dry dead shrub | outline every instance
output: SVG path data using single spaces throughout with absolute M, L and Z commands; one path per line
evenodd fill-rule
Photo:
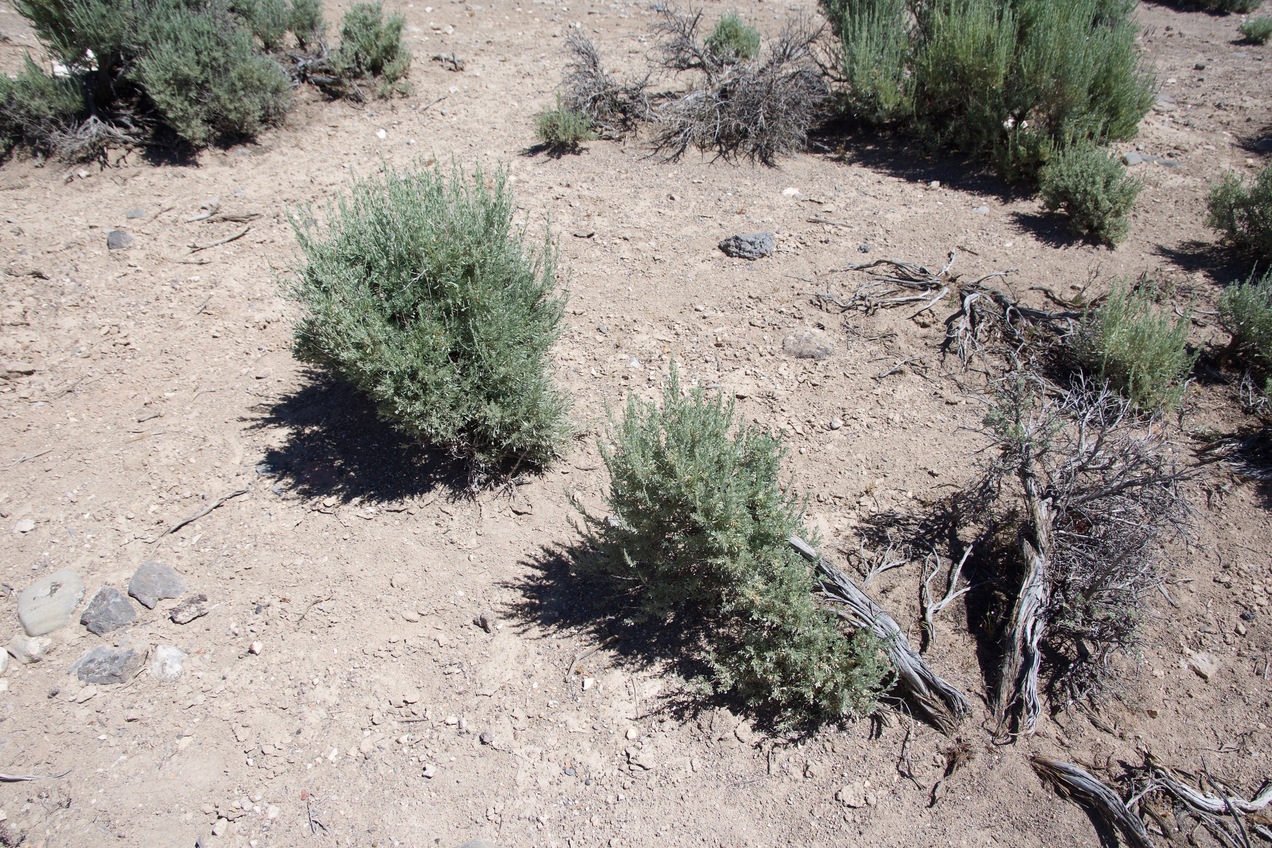
M 648 90 L 649 74 L 638 80 L 620 81 L 604 70 L 599 52 L 593 43 L 584 36 L 574 33 L 567 38 L 567 50 L 571 56 L 563 81 L 562 103 L 567 110 L 587 116 L 591 123 L 591 129 L 601 138 L 620 138 L 629 133 L 650 116 L 651 104 Z

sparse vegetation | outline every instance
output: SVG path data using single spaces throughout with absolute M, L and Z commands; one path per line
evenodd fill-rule
M 1123 165 L 1108 152 L 1085 142 L 1062 150 L 1039 173 L 1040 193 L 1048 209 L 1063 211 L 1069 218 L 1070 229 L 1076 234 L 1114 245 L 1121 243 L 1129 233 L 1129 213 L 1140 190 L 1141 183 L 1127 174 Z
M 376 80 L 376 96 L 387 97 L 404 89 L 404 80 L 409 70 L 412 56 L 402 41 L 402 30 L 406 21 L 399 15 L 390 15 L 386 20 L 381 3 L 356 3 L 345 15 L 342 21 L 340 46 L 330 60 L 337 77 L 350 84 L 349 93 L 357 99 L 361 99 L 359 81 Z
M 1075 337 L 1075 353 L 1081 368 L 1102 381 L 1107 381 L 1141 411 L 1153 412 L 1178 406 L 1185 390 L 1185 380 L 1196 358 L 1187 348 L 1188 317 L 1174 318 L 1157 304 L 1145 287 L 1115 284 L 1106 300 L 1090 313 Z
M 565 401 L 548 374 L 548 351 L 557 336 L 564 303 L 556 288 L 556 252 L 550 243 L 531 248 L 513 222 L 514 207 L 503 173 L 466 175 L 456 167 L 448 178 L 438 170 L 395 171 L 357 183 L 348 195 L 326 209 L 324 222 L 308 209 L 292 218 L 303 258 L 291 293 L 305 311 L 296 329 L 295 351 L 298 358 L 327 368 L 368 395 L 383 417 L 420 442 L 446 448 L 487 470 L 545 466 L 555 459 L 569 435 Z
M 720 689 L 731 691 L 753 704 L 796 715 L 835 719 L 868 714 L 887 679 L 887 668 L 871 636 L 860 632 L 849 639 L 841 631 L 834 613 L 814 603 L 811 571 L 787 542 L 799 527 L 798 502 L 778 486 L 783 449 L 775 438 L 737 423 L 732 406 L 697 390 L 683 395 L 674 368 L 664 390 L 662 408 L 629 397 L 626 413 L 602 454 L 611 479 L 608 500 L 611 517 L 588 520 L 592 535 L 602 554 L 592 565 L 610 578 L 647 619 L 679 627 L 704 643 Z
M 1244 40 L 1249 43 L 1260 45 L 1267 43 L 1272 37 L 1272 17 L 1259 17 L 1249 19 L 1241 24 L 1238 29 Z
M 1256 260 L 1272 261 L 1272 164 L 1263 168 L 1248 187 L 1232 174 L 1225 175 L 1221 183 L 1212 190 L 1207 203 L 1207 225 L 1223 233 L 1228 242 L 1239 250 L 1253 255 Z
M 536 135 L 541 145 L 556 153 L 576 152 L 583 142 L 593 140 L 595 136 L 591 129 L 591 123 L 587 115 L 563 105 L 562 99 L 558 96 L 555 108 L 540 113 L 535 117 Z
M 1219 298 L 1219 322 L 1232 338 L 1231 352 L 1262 386 L 1264 395 L 1272 401 L 1272 272 L 1266 272 L 1260 280 L 1252 277 L 1245 282 L 1228 287 Z
M 593 43 L 582 35 L 573 32 L 567 39 L 567 49 L 571 56 L 563 82 L 564 95 L 561 101 L 566 109 L 587 116 L 590 129 L 606 137 L 618 138 L 634 130 L 639 123 L 649 118 L 651 107 L 648 91 L 648 75 L 639 80 L 619 81 L 604 70 L 599 53 Z
M 735 11 L 722 16 L 705 40 L 704 44 L 708 52 L 720 63 L 729 63 L 756 58 L 760 53 L 761 40 L 759 32 L 753 27 L 745 23 Z

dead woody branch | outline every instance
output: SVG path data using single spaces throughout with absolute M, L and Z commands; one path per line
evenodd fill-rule
M 1031 763 L 1040 777 L 1055 788 L 1058 793 L 1083 807 L 1107 825 L 1116 829 L 1131 848 L 1155 848 L 1140 818 L 1133 813 L 1114 790 L 1084 770 L 1072 764 L 1043 757 L 1031 757 Z
M 1178 777 L 1172 770 L 1157 763 L 1150 755 L 1146 755 L 1144 766 L 1128 769 L 1127 779 L 1134 794 L 1128 805 L 1136 807 L 1141 813 L 1156 821 L 1166 834 L 1170 835 L 1172 817 L 1177 826 L 1188 819 L 1200 823 L 1220 844 L 1236 848 L 1249 848 L 1252 834 L 1272 844 L 1272 818 L 1267 814 L 1272 807 L 1272 780 L 1265 780 L 1259 790 L 1248 799 L 1232 790 L 1203 767 L 1202 775 L 1194 781 L 1199 785 L 1209 784 L 1211 792 L 1196 788 Z M 1167 811 L 1162 811 L 1153 801 L 1166 803 Z
M 857 627 L 867 629 L 880 639 L 898 676 L 898 686 L 920 716 L 948 735 L 952 734 L 971 707 L 962 692 L 935 673 L 911 647 L 903 631 L 893 618 L 851 581 L 849 577 L 821 556 L 801 538 L 792 535 L 789 543 L 816 568 L 817 587 L 823 597 L 839 605 L 839 615 Z

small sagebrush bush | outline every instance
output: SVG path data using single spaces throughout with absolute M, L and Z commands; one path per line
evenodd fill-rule
M 1107 382 L 1124 395 L 1139 411 L 1152 412 L 1177 407 L 1183 396 L 1186 378 L 1197 357 L 1187 351 L 1187 334 L 1190 320 L 1187 316 L 1176 319 L 1156 304 L 1152 295 L 1143 289 L 1116 283 L 1103 304 L 1088 314 L 1075 339 L 1075 353 L 1079 366 L 1087 373 Z
M 1250 253 L 1266 262 L 1272 261 L 1272 164 L 1258 173 L 1250 186 L 1243 185 L 1240 180 L 1231 174 L 1225 175 L 1221 183 L 1212 190 L 1207 203 L 1208 210 L 1207 223 L 1212 228 L 1222 231 L 1227 240 L 1238 249 Z
M 1272 272 L 1267 272 L 1259 281 L 1252 277 L 1244 283 L 1231 286 L 1225 290 L 1220 298 L 1218 306 L 1220 324 L 1232 337 L 1232 352 L 1264 386 L 1264 394 L 1272 400 Z
M 412 55 L 402 41 L 402 31 L 406 21 L 400 16 L 392 15 L 385 19 L 381 3 L 356 3 L 345 15 L 342 22 L 340 46 L 332 58 L 333 67 L 341 77 L 351 79 L 378 78 L 380 83 L 377 93 L 381 96 L 387 96 L 397 89 L 409 70 Z
M 674 368 L 663 393 L 662 407 L 629 397 L 625 415 L 601 453 L 611 478 L 608 503 L 612 516 L 587 521 L 601 553 L 589 566 L 612 578 L 648 618 L 686 630 L 702 640 L 721 690 L 730 691 L 755 705 L 822 719 L 860 716 L 871 711 L 888 671 L 874 641 L 864 633 L 846 638 L 833 612 L 814 603 L 812 574 L 786 540 L 800 530 L 797 502 L 778 486 L 783 449 L 776 438 L 736 423 L 732 405 L 696 390 L 684 395 Z
M 289 9 L 287 27 L 294 35 L 300 48 L 306 48 L 319 42 L 325 33 L 327 25 L 322 13 L 322 0 L 292 0 Z
M 1250 19 L 1240 25 L 1238 29 L 1246 42 L 1261 45 L 1267 43 L 1272 37 L 1272 17 L 1261 17 Z
M 288 0 L 232 0 L 232 8 L 247 24 L 251 31 L 261 42 L 265 50 L 274 51 L 280 48 L 287 30 L 291 11 Z
M 565 399 L 549 378 L 548 352 L 558 335 L 564 302 L 556 287 L 556 252 L 550 242 L 533 248 L 513 222 L 515 207 L 503 173 L 466 175 L 456 166 L 447 178 L 439 169 L 393 172 L 355 184 L 350 193 L 326 209 L 324 223 L 309 209 L 292 217 L 303 260 L 291 292 L 304 311 L 296 329 L 295 352 L 299 359 L 325 367 L 369 396 L 383 417 L 422 443 L 445 447 L 487 469 L 545 466 L 558 456 L 569 436 Z
M 536 136 L 540 143 L 551 151 L 560 153 L 577 151 L 580 145 L 595 138 L 588 115 L 566 107 L 558 95 L 555 108 L 540 113 L 535 117 Z
M 1116 245 L 1124 240 L 1129 231 L 1129 214 L 1142 183 L 1128 175 L 1122 163 L 1106 151 L 1088 143 L 1076 145 L 1060 152 L 1039 173 L 1041 198 L 1049 209 L 1062 211 L 1068 215 L 1070 229 L 1077 235 Z
M 83 95 L 77 83 L 69 78 L 54 78 L 43 72 L 28 56 L 23 69 L 15 79 L 0 73 L 0 154 L 26 138 L 31 145 L 45 151 L 51 150 L 56 134 L 71 124 L 84 109 Z
M 837 93 L 839 109 L 856 121 L 869 125 L 882 125 L 911 116 L 913 105 L 913 78 L 909 68 L 910 45 L 906 25 L 909 14 L 905 0 L 825 0 L 823 7 L 839 37 L 833 72 L 840 89 Z
M 722 17 L 705 40 L 704 45 L 713 56 L 723 63 L 753 59 L 759 55 L 761 40 L 759 32 L 753 27 L 745 23 L 737 13 L 733 12 Z

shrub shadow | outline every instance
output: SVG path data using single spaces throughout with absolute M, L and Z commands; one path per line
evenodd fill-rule
M 1099 241 L 1074 234 L 1066 225 L 1066 216 L 1057 213 L 1039 212 L 1010 212 L 1011 217 L 1016 225 L 1023 231 L 1027 232 L 1040 242 L 1050 247 L 1059 248 L 1080 244 L 1100 245 Z
M 1174 246 L 1158 244 L 1153 247 L 1153 252 L 1182 270 L 1203 275 L 1216 284 L 1225 285 L 1246 280 L 1254 266 L 1252 260 L 1231 249 L 1218 244 L 1189 240 Z
M 521 155 L 527 158 L 533 158 L 542 154 L 553 160 L 559 160 L 568 155 L 573 156 L 580 156 L 587 151 L 587 148 L 577 145 L 555 145 L 547 143 L 540 143 L 520 150 Z
M 307 498 L 335 497 L 346 503 L 355 499 L 373 503 L 397 502 L 448 487 L 455 495 L 470 489 L 471 467 L 441 450 L 428 448 L 411 441 L 377 416 L 372 402 L 353 387 L 320 371 L 309 371 L 303 385 L 265 409 L 251 425 L 255 430 L 286 429 L 289 435 L 284 445 L 268 448 L 257 472 L 278 479 L 279 485 Z

